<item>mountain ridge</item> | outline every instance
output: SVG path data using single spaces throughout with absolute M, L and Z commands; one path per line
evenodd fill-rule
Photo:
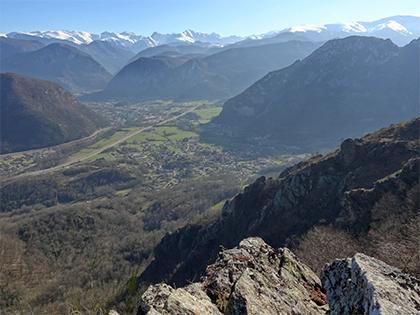
M 5 37 L 24 40 L 37 40 L 45 44 L 49 44 L 55 42 L 71 43 L 76 45 L 89 44 L 95 41 L 105 41 L 115 45 L 134 50 L 136 53 L 146 48 L 169 44 L 180 44 L 206 42 L 215 45 L 224 45 L 233 43 L 243 38 L 236 36 L 227 36 L 225 37 L 215 33 L 203 33 L 190 30 L 186 30 L 180 33 L 176 33 L 164 34 L 155 32 L 148 36 L 138 35 L 131 32 L 125 32 L 117 33 L 105 31 L 99 34 L 76 31 L 44 31 L 22 32 L 12 32 L 5 34 Z
M 418 114 L 419 101 L 418 86 L 420 80 L 418 71 L 420 51 L 418 39 L 403 47 L 398 47 L 390 41 L 372 37 L 352 36 L 342 39 L 337 39 L 328 41 L 306 58 L 280 70 L 271 72 L 238 95 L 225 102 L 222 112 L 209 124 L 203 128 L 203 136 L 211 141 L 228 141 L 235 144 L 239 138 L 247 140 L 245 145 L 262 144 L 268 149 L 273 146 L 285 151 L 308 149 L 312 151 L 321 150 L 336 145 L 341 138 L 358 136 L 391 123 L 411 119 Z
M 288 65 L 297 59 L 305 57 L 317 47 L 317 43 L 293 41 L 289 42 L 255 47 L 239 48 L 224 50 L 208 56 L 190 58 L 182 55 L 141 57 L 126 66 L 113 78 L 102 92 L 96 93 L 87 97 L 93 99 L 104 99 L 127 98 L 137 99 L 160 98 L 191 99 L 217 99 L 231 96 L 240 91 L 270 71 Z
M 104 125 L 104 120 L 92 112 L 86 107 L 77 101 L 75 97 L 55 83 L 10 73 L 1 73 L 0 77 L 1 89 L 1 100 L 0 104 L 1 114 L 1 153 L 5 153 L 38 148 L 54 145 L 84 137 L 92 133 L 98 128 Z
M 192 314 L 199 313 L 204 315 L 241 314 L 308 314 L 312 315 L 331 314 L 393 314 L 399 312 L 412 315 L 417 314 L 420 301 L 419 280 L 412 276 L 375 258 L 359 253 L 353 253 L 351 258 L 336 259 L 325 266 L 319 278 L 316 274 L 287 248 L 273 248 L 257 237 L 249 237 L 240 241 L 236 247 L 229 249 L 221 248 L 215 261 L 208 265 L 202 279 L 182 287 L 172 287 L 163 283 L 149 286 L 140 299 L 136 315 L 157 314 Z
M 164 34 L 155 31 L 149 36 L 139 35 L 132 32 L 122 32 L 118 33 L 106 31 L 99 34 L 82 31 L 69 31 L 61 30 L 22 32 L 12 32 L 2 35 L 10 38 L 39 40 L 45 44 L 49 44 L 54 41 L 70 42 L 77 45 L 84 44 L 89 44 L 94 41 L 107 41 L 119 46 L 127 48 L 132 48 L 136 53 L 147 48 L 167 44 L 175 44 L 205 42 L 215 45 L 224 46 L 237 43 L 241 41 L 259 41 L 289 34 L 296 39 L 301 35 L 305 35 L 305 40 L 320 41 L 324 41 L 339 37 L 345 37 L 351 35 L 360 35 L 375 36 L 383 38 L 391 38 L 396 44 L 401 45 L 407 44 L 411 40 L 420 36 L 420 17 L 413 15 L 396 15 L 373 21 L 358 21 L 343 23 L 330 23 L 314 25 L 303 24 L 285 28 L 277 31 L 270 31 L 259 35 L 239 36 L 232 35 L 224 36 L 214 33 L 209 33 L 197 32 L 187 28 L 184 32 Z
M 100 64 L 88 54 L 73 46 L 61 43 L 52 43 L 40 49 L 13 55 L 3 60 L 1 66 L 1 72 L 14 72 L 55 82 L 61 85 L 65 88 L 76 92 L 97 90 L 103 87 L 111 77 L 111 74 Z
M 418 209 L 415 202 L 419 184 L 418 174 L 420 165 L 418 157 L 420 150 L 420 142 L 418 138 L 420 130 L 420 117 L 414 120 L 385 128 L 359 139 L 349 139 L 343 142 L 339 149 L 323 156 L 319 155 L 285 170 L 276 178 L 259 178 L 231 200 L 225 203 L 219 218 L 216 222 L 202 226 L 196 225 L 188 226 L 164 237 L 154 251 L 154 260 L 138 278 L 138 284 L 164 282 L 170 284 L 183 285 L 189 281 L 196 281 L 203 272 L 206 265 L 216 257 L 219 246 L 230 247 L 234 246 L 241 240 L 249 236 L 260 236 L 269 244 L 276 247 L 288 245 L 297 248 L 306 245 L 299 253 L 305 262 L 316 269 L 314 262 L 318 260 L 321 266 L 331 259 L 355 249 L 360 249 L 400 268 L 407 268 L 412 274 L 418 274 L 420 270 L 416 258 L 416 235 L 408 234 L 403 243 L 397 241 L 401 253 L 406 253 L 407 257 L 394 257 L 382 247 L 378 251 L 376 243 L 390 244 L 392 238 L 401 235 L 401 229 L 407 229 L 406 222 L 418 222 Z M 317 226 L 326 230 L 319 237 L 328 241 L 317 243 L 316 232 L 311 232 Z M 348 232 L 348 239 L 337 237 L 340 230 Z M 415 259 L 406 265 L 405 258 Z M 390 197 L 393 203 L 386 202 Z M 387 228 L 392 223 L 393 228 Z M 338 252 L 333 248 L 339 248 Z

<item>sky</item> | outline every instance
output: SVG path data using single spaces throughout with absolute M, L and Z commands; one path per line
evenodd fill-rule
M 78 30 L 99 33 L 103 31 L 112 31 L 116 32 L 127 31 L 134 32 L 138 34 L 149 35 L 155 31 L 163 33 L 169 33 L 180 32 L 187 29 L 204 32 L 214 32 L 224 35 L 244 35 L 259 34 L 300 24 L 317 24 L 356 21 L 370 21 L 394 15 L 420 15 L 420 0 L 0 0 L 0 32 L 44 30 Z

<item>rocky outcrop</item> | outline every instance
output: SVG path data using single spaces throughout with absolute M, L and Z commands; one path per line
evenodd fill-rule
M 338 150 L 323 156 L 320 155 L 287 169 L 276 178 L 267 178 L 261 177 L 230 201 L 226 203 L 218 220 L 210 225 L 202 226 L 188 226 L 164 237 L 154 251 L 155 260 L 150 264 L 140 277 L 138 283 L 153 283 L 164 282 L 181 286 L 191 281 L 196 281 L 205 271 L 206 266 L 217 258 L 219 244 L 229 248 L 250 236 L 260 236 L 273 247 L 283 247 L 292 239 L 303 235 L 319 224 L 336 226 L 341 229 L 359 234 L 361 238 L 365 239 L 373 223 L 392 214 L 396 217 L 403 217 L 400 226 L 419 215 L 416 198 L 407 198 L 410 194 L 415 197 L 419 179 L 415 159 L 420 155 L 420 142 L 418 138 L 420 130 L 420 118 L 408 122 L 388 127 L 360 139 L 346 140 Z M 386 198 L 393 196 L 394 204 L 390 205 Z M 385 234 L 390 231 L 385 228 L 377 233 Z M 391 262 L 381 255 L 381 259 Z M 395 235 L 402 235 L 397 230 Z M 399 266 L 395 261 L 391 264 Z
M 149 287 L 142 297 L 142 304 L 137 314 L 147 314 L 152 315 L 163 314 L 189 314 L 218 315 L 222 314 L 217 307 L 204 292 L 200 284 L 192 284 L 184 288 L 175 289 L 168 285 L 164 284 L 159 284 Z
M 241 241 L 238 247 L 228 250 L 221 250 L 215 263 L 207 267 L 205 274 L 200 282 L 194 283 L 182 288 L 175 289 L 165 284 L 151 285 L 143 295 L 138 314 L 201 314 L 205 315 L 228 314 L 325 314 L 327 308 L 325 295 L 322 291 L 319 279 L 308 267 L 299 262 L 293 254 L 287 249 L 276 250 L 268 245 L 260 238 L 252 237 Z
M 143 295 L 138 311 L 138 315 L 200 314 L 204 315 L 241 314 L 313 314 L 348 315 L 352 314 L 363 315 L 388 315 L 397 314 L 414 315 L 420 313 L 420 281 L 409 275 L 374 258 L 358 253 L 351 258 L 336 260 L 326 266 L 321 274 L 322 286 L 318 277 L 305 265 L 297 260 L 293 253 L 286 248 L 275 249 L 266 244 L 261 238 L 253 237 L 242 240 L 237 247 L 228 250 L 222 249 L 216 261 L 207 267 L 205 274 L 200 281 L 177 289 L 163 283 L 150 286 Z
M 397 314 L 414 315 L 420 313 L 420 281 L 383 262 L 362 254 L 356 254 L 353 258 L 337 260 L 326 266 L 321 277 L 323 285 L 327 292 L 330 310 L 330 314 L 359 314 L 388 315 Z
M 411 206 L 407 206 L 410 202 L 410 194 L 419 195 L 420 158 L 412 158 L 405 163 L 399 170 L 375 182 L 372 188 L 357 188 L 347 191 L 342 200 L 342 210 L 339 217 L 336 221 L 336 225 L 359 233 L 364 231 L 368 231 L 373 216 L 381 216 L 376 214 L 378 206 L 385 198 L 393 197 L 393 204 L 389 201 L 385 203 L 387 208 L 396 208 L 387 210 L 388 216 L 409 217 L 417 217 L 420 213 L 420 208 L 415 200 L 411 201 Z

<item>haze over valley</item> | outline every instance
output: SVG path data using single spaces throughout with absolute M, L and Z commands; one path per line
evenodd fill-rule
M 39 1 L 33 10 L 43 15 L 59 14 L 62 22 L 52 21 L 48 31 L 39 16 L 28 19 L 27 24 L 4 25 L 0 37 L 0 314 L 351 314 L 417 314 L 420 303 L 420 184 L 420 17 L 415 12 L 364 19 L 321 24 L 306 22 L 304 13 L 297 24 L 271 24 L 272 30 L 262 33 L 246 26 L 249 35 L 235 35 L 227 25 L 223 34 L 192 30 L 164 32 L 113 31 L 115 24 L 98 24 L 97 18 L 112 11 L 104 2 L 94 14 L 90 30 L 104 29 L 94 33 L 77 27 L 90 4 L 65 2 L 62 6 L 80 6 L 80 20 L 75 20 L 73 31 L 62 27 L 68 22 L 53 4 L 49 7 Z M 188 7 L 181 1 L 185 20 L 193 24 L 188 10 L 210 10 L 205 4 Z M 246 6 L 237 9 L 224 4 L 235 15 L 253 16 Z M 17 4 L 10 3 L 4 7 L 22 21 L 17 14 Z M 291 4 L 281 4 L 291 10 L 289 19 L 300 16 Z M 126 6 L 114 6 L 116 21 L 120 9 L 131 14 Z M 343 4 L 333 4 L 335 12 L 346 13 Z M 161 15 L 155 16 L 164 26 L 171 22 Z M 139 25 L 154 22 L 141 17 Z M 203 12 L 203 26 L 211 18 Z M 143 7 L 163 5 L 159 4 L 135 4 Z M 322 8 L 312 4 L 315 13 Z

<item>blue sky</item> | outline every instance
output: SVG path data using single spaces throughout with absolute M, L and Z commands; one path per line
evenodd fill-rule
M 60 29 L 73 30 L 81 30 L 93 32 L 112 31 L 131 31 L 141 34 L 148 35 L 155 31 L 164 33 L 173 32 L 179 32 L 188 28 L 204 32 L 216 32 L 225 35 L 233 34 L 242 35 L 257 34 L 298 24 L 307 23 L 315 24 L 352 21 L 356 20 L 365 21 L 373 20 L 393 15 L 404 14 L 420 15 L 420 0 L 0 0 L 0 32 L 42 30 Z

